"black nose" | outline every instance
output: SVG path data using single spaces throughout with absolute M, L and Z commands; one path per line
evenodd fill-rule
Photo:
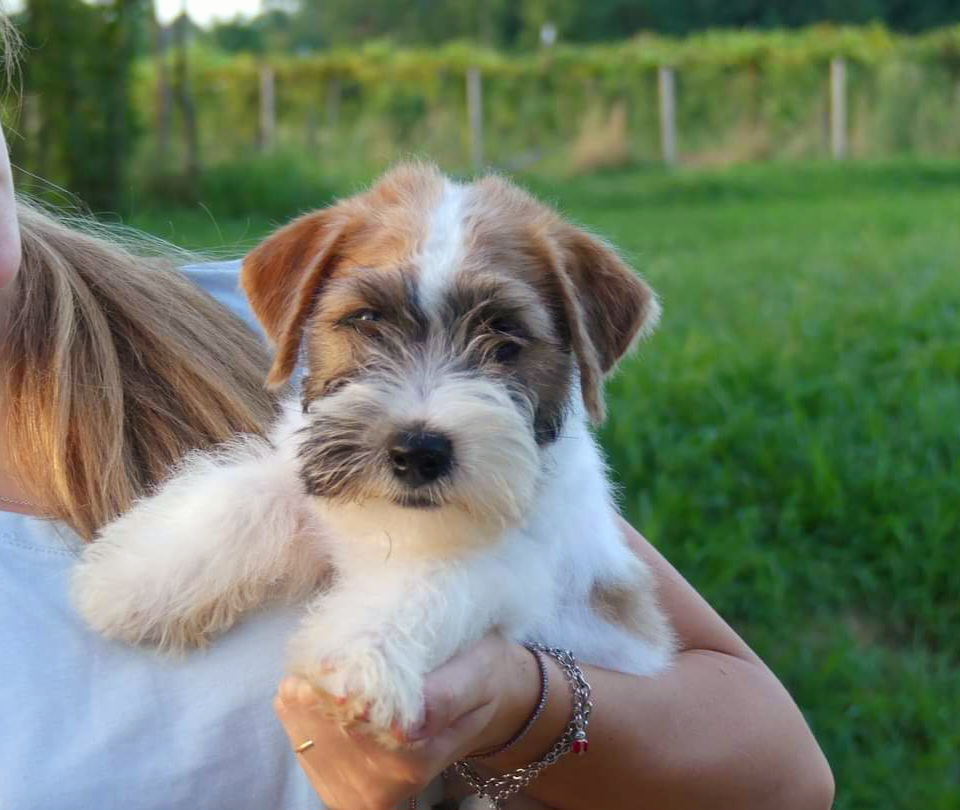
M 431 483 L 448 473 L 452 465 L 453 448 L 449 439 L 442 434 L 427 432 L 403 432 L 396 435 L 388 453 L 394 475 L 410 487 L 414 488 Z

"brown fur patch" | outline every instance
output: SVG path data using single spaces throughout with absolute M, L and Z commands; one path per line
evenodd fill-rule
M 338 243 L 346 224 L 334 208 L 303 216 L 281 229 L 260 245 L 245 258 L 241 273 L 241 283 L 254 311 L 276 350 L 268 381 L 271 386 L 278 386 L 288 379 L 296 363 L 300 331 L 312 305 L 312 295 L 336 259 Z
M 604 414 L 602 391 L 603 378 L 629 349 L 637 335 L 654 324 L 658 310 L 653 292 L 620 258 L 614 250 L 601 241 L 564 221 L 552 210 L 502 178 L 489 176 L 475 185 L 481 205 L 471 225 L 474 249 L 481 263 L 491 267 L 506 262 L 538 290 L 557 321 L 559 332 L 577 356 L 584 399 L 588 413 L 595 422 L 602 421 Z
M 241 282 L 256 314 L 277 349 L 269 380 L 274 387 L 286 381 L 295 367 L 303 330 L 323 286 L 340 270 L 367 270 L 397 268 L 414 253 L 425 235 L 426 221 L 423 215 L 435 202 L 442 190 L 443 178 L 434 168 L 416 165 L 404 165 L 387 174 L 371 189 L 328 208 L 302 217 L 278 231 L 258 246 L 244 261 Z
M 328 394 L 340 381 L 347 380 L 370 363 L 374 353 L 398 358 L 413 345 L 423 342 L 426 336 L 426 325 L 424 316 L 417 306 L 411 272 L 401 269 L 368 274 L 341 271 L 329 284 L 312 320 L 307 339 L 307 351 L 309 374 L 304 393 L 307 400 Z M 350 323 L 349 317 L 364 310 L 375 310 L 382 319 L 368 330 L 376 336 L 366 335 Z
M 579 294 L 588 332 L 596 350 L 602 373 L 608 374 L 627 351 L 644 328 L 653 328 L 650 318 L 655 317 L 655 297 L 652 291 L 621 258 L 614 249 L 600 240 L 567 224 L 561 230 L 558 240 L 564 252 L 566 270 Z
M 590 606 L 606 620 L 649 642 L 658 649 L 673 645 L 673 632 L 657 602 L 653 577 L 647 565 L 637 557 L 629 580 L 620 582 L 596 582 L 590 594 Z
M 341 203 L 356 225 L 343 245 L 340 270 L 400 268 L 419 249 L 426 234 L 427 214 L 437 203 L 443 191 L 444 178 L 434 167 L 420 164 L 403 164 L 386 174 L 368 191 Z
M 546 435 L 560 424 L 572 370 L 568 352 L 576 354 L 586 410 L 595 422 L 603 419 L 602 381 L 640 333 L 654 321 L 657 310 L 654 294 L 609 246 L 563 221 L 554 211 L 500 177 L 487 177 L 471 186 L 465 224 L 466 242 L 461 278 L 490 273 L 524 282 L 537 293 L 553 324 L 550 336 L 534 342 L 517 365 L 517 375 L 538 395 L 538 418 Z M 321 293 L 335 281 L 370 273 L 392 273 L 412 283 L 418 269 L 412 264 L 427 234 L 428 215 L 442 197 L 445 179 L 434 167 L 407 163 L 388 173 L 371 189 L 317 213 L 301 217 L 266 240 L 245 259 L 241 280 L 257 315 L 277 348 L 269 382 L 275 386 L 287 380 L 294 369 L 304 330 Z M 350 336 L 336 335 L 329 321 L 317 319 L 307 343 L 312 373 L 318 376 L 315 386 L 325 384 L 360 360 Z M 349 288 L 337 289 L 341 309 L 351 306 Z M 396 287 L 394 280 L 385 280 L 385 288 Z
M 637 635 L 642 635 L 644 628 L 641 613 L 643 605 L 642 597 L 638 589 L 622 584 L 608 584 L 596 583 L 591 593 L 591 605 L 597 613 L 609 621 L 619 625 Z

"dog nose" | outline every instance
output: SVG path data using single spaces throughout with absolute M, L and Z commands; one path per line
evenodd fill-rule
M 451 441 L 443 434 L 428 432 L 401 432 L 395 437 L 388 454 L 394 475 L 409 486 L 414 488 L 434 482 L 448 472 L 452 465 L 453 450 Z

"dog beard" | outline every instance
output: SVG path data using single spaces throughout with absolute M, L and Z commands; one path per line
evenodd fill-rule
M 367 524 L 380 511 L 379 520 L 387 519 L 385 527 L 416 523 L 420 530 L 438 534 L 463 533 L 460 542 L 471 544 L 521 525 L 532 504 L 541 475 L 541 454 L 536 440 L 535 405 L 525 393 L 506 379 L 458 369 L 423 356 L 411 364 L 384 364 L 343 382 L 334 392 L 307 403 L 307 425 L 300 431 L 298 452 L 301 478 L 307 493 L 321 498 L 344 517 L 353 512 Z M 449 469 L 434 480 L 412 487 L 398 476 L 391 462 L 390 448 L 395 436 L 412 431 L 442 436 L 450 445 Z M 458 542 L 453 535 L 446 542 Z

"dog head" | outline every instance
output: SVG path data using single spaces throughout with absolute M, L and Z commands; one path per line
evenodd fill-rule
M 302 391 L 308 422 L 301 449 L 302 478 L 309 493 L 346 502 L 386 502 L 406 510 L 458 510 L 481 522 L 502 527 L 522 522 L 542 473 L 541 450 L 557 440 L 575 395 L 595 422 L 603 418 L 602 380 L 639 337 L 655 325 L 660 310 L 652 292 L 609 246 L 566 222 L 554 212 L 500 177 L 491 176 L 470 184 L 453 183 L 432 167 L 415 164 L 396 167 L 370 190 L 294 221 L 268 238 L 243 263 L 242 284 L 276 351 L 268 383 L 277 387 L 289 378 L 303 350 L 309 372 Z

